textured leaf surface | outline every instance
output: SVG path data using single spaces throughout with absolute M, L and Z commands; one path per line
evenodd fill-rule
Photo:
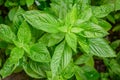
M 50 59 L 50 54 L 48 50 L 44 44 L 39 42 L 39 43 L 34 44 L 30 49 L 29 57 L 33 60 L 39 62 L 50 62 L 51 58 Z
M 28 24 L 27 24 L 24 20 L 22 24 L 21 24 L 17 34 L 18 38 L 21 43 L 29 43 L 31 39 L 31 32 Z
M 67 33 L 65 37 L 65 39 L 68 45 L 76 52 L 77 44 L 77 36 L 73 33 Z
M 95 56 L 106 57 L 116 57 L 116 54 L 115 53 L 105 40 L 100 38 L 96 38 L 98 39 L 87 39 L 89 40 L 90 52 L 92 54 L 97 55 Z
M 61 61 L 64 49 L 65 43 L 63 42 L 59 44 L 55 49 L 54 53 L 52 57 L 51 65 L 52 77 L 53 79 L 57 74 L 58 76 L 58 70 L 60 66 Z
M 2 24 L 0 24 L 0 38 L 8 42 L 12 43 L 16 38 L 15 34 L 13 33 L 9 26 Z
M 34 28 L 45 31 L 46 32 L 53 33 L 57 33 L 58 32 L 57 28 L 59 25 L 58 21 L 52 16 L 50 14 L 41 12 L 36 10 L 31 11 L 33 10 L 27 12 L 22 16 L 26 19 L 24 20 L 28 20 L 26 21 L 34 27 Z

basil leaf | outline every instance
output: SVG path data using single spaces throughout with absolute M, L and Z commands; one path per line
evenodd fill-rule
M 104 30 L 101 26 L 98 25 L 93 23 L 87 22 L 88 23 L 83 23 L 80 25 L 78 26 L 82 29 L 84 30 L 79 33 L 78 34 L 84 37 L 89 38 L 98 38 L 103 37 L 109 34 L 108 33 L 108 32 Z
M 29 67 L 31 66 L 27 64 L 29 63 L 25 63 L 23 66 L 23 68 L 27 75 L 31 76 L 33 78 L 38 78 L 36 79 L 43 78 L 35 72 Z
M 12 75 L 12 73 L 15 69 L 16 68 L 18 63 L 14 63 L 16 64 L 12 63 L 12 62 L 10 58 L 8 59 L 7 59 L 5 63 L 4 64 L 4 65 L 0 71 L 0 76 L 1 74 L 2 78 L 4 78 L 10 75 L 11 73 Z
M 16 36 L 15 35 L 12 31 L 9 26 L 2 24 L 0 24 L 0 37 L 1 39 L 7 41 L 5 42 L 13 43 L 14 40 L 16 40 Z
M 114 4 L 110 3 L 112 4 L 107 4 L 99 6 L 94 6 L 93 9 L 93 15 L 98 18 L 102 18 L 106 16 L 111 12 L 114 11 Z
M 116 57 L 116 54 L 115 53 L 105 40 L 100 38 L 95 38 L 97 39 L 88 39 L 90 48 L 90 53 L 97 56 L 104 57 Z
M 33 45 L 32 46 L 30 49 L 30 53 L 28 53 L 29 57 L 33 60 L 39 62 L 50 62 L 51 58 L 50 59 L 50 54 L 48 50 L 44 44 L 40 42 L 38 43 L 37 43 Z
M 18 40 L 22 43 L 29 43 L 31 39 L 31 32 L 28 24 L 24 21 L 23 22 L 20 26 L 17 34 L 18 38 Z
M 46 77 L 45 72 L 42 70 L 41 65 L 43 64 L 36 62 L 30 60 L 29 64 L 31 69 L 39 75 L 44 78 Z
M 68 33 L 65 35 L 65 39 L 68 45 L 76 52 L 77 44 L 77 36 L 73 33 Z
M 98 72 L 93 68 L 89 66 L 85 66 L 81 67 L 76 66 L 75 69 L 75 75 L 77 79 L 78 80 L 98 80 L 99 76 L 100 76 Z
M 52 33 L 56 33 L 59 32 L 57 28 L 59 25 L 58 21 L 52 16 L 50 14 L 41 12 L 36 10 L 31 11 L 33 10 L 29 11 L 28 11 L 24 14 L 23 15 L 23 16 L 27 22 L 33 26 L 34 28 L 45 31 L 46 32 Z
M 61 61 L 64 49 L 65 43 L 66 42 L 63 42 L 59 44 L 55 49 L 54 53 L 52 57 L 51 64 L 52 78 L 54 78 L 57 74 L 58 76 L 59 71 L 58 73 L 58 70 L 60 66 Z

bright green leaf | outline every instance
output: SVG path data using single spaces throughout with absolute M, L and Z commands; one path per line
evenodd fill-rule
M 22 43 L 29 43 L 31 39 L 31 32 L 28 24 L 24 21 L 20 26 L 20 27 L 17 34 L 18 38 L 18 40 Z
M 55 49 L 54 53 L 52 57 L 51 65 L 52 77 L 53 78 L 57 75 L 58 75 L 59 72 L 58 72 L 60 65 L 63 53 L 65 44 L 65 42 L 63 42 L 59 44 Z
M 34 2 L 34 0 L 26 0 L 26 3 L 28 7 L 32 5 Z
M 105 40 L 100 38 L 96 38 L 98 39 L 88 39 L 90 48 L 90 53 L 97 56 L 104 57 L 116 57 L 116 54 L 115 53 Z
M 33 60 L 39 62 L 50 62 L 51 58 L 50 59 L 50 54 L 47 48 L 43 43 L 39 42 L 40 43 L 37 43 L 33 45 L 32 46 L 30 49 L 30 53 L 28 53 L 29 57 Z
M 0 24 L 0 37 L 1 39 L 6 41 L 12 43 L 16 38 L 15 34 L 13 33 L 9 26 L 2 24 Z
M 41 12 L 36 10 L 32 10 L 34 11 L 27 11 L 23 16 L 27 22 L 33 26 L 34 28 L 45 31 L 46 32 L 53 33 L 57 33 L 58 32 L 57 28 L 59 25 L 58 21 L 52 16 L 50 14 Z
M 68 45 L 76 52 L 77 44 L 77 36 L 73 33 L 67 33 L 65 37 L 65 39 Z

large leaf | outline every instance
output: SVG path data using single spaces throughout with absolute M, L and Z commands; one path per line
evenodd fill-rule
M 33 60 L 39 62 L 50 62 L 51 58 L 50 59 L 50 54 L 48 50 L 44 44 L 40 42 L 35 44 L 30 48 L 30 53 L 28 53 L 29 57 Z
M 65 37 L 65 39 L 68 45 L 76 52 L 77 44 L 77 36 L 73 33 L 67 33 Z
M 16 38 L 15 34 L 13 33 L 9 26 L 2 24 L 0 24 L 0 38 L 8 42 L 12 43 Z
M 52 57 L 51 65 L 52 77 L 53 79 L 57 74 L 58 76 L 59 71 L 58 73 L 58 70 L 60 66 L 61 61 L 64 49 L 65 43 L 66 42 L 63 42 L 59 44 L 55 49 L 54 53 Z
M 27 24 L 24 20 L 22 24 L 21 24 L 17 34 L 18 38 L 18 40 L 22 43 L 29 43 L 31 39 L 31 32 L 28 24 Z
M 116 56 L 115 53 L 105 40 L 100 38 L 96 38 L 98 39 L 88 39 L 90 48 L 90 53 L 96 55 L 96 56 L 105 57 L 115 57 Z
M 80 25 L 78 26 L 82 29 L 84 29 L 78 34 L 84 37 L 90 38 L 94 38 L 103 37 L 107 35 L 108 35 L 107 31 L 104 30 L 106 29 L 104 29 L 100 26 L 96 24 L 88 22 L 87 23 L 83 23 Z
M 52 16 L 49 14 L 45 13 L 35 10 L 31 11 L 28 11 L 22 16 L 26 19 L 24 20 L 28 20 L 26 21 L 34 27 L 34 28 L 45 31 L 46 32 L 53 33 L 57 33 L 58 32 L 57 28 L 59 25 L 58 21 Z
M 99 6 L 94 6 L 93 8 L 93 12 L 94 16 L 98 18 L 102 18 L 106 16 L 111 12 L 114 11 L 114 4 L 110 3 L 112 4 L 107 4 Z

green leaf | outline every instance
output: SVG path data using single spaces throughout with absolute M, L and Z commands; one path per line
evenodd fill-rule
M 101 19 L 100 21 L 99 19 L 99 25 L 107 31 L 109 31 L 112 27 L 112 25 L 106 21 Z
M 63 69 L 61 73 L 61 75 L 64 77 L 62 78 L 66 78 L 64 79 L 67 80 L 71 78 L 74 74 L 75 71 L 73 62 L 71 62 L 66 66 L 67 67 Z
M 85 66 L 81 67 L 76 66 L 75 69 L 75 75 L 77 79 L 78 80 L 98 80 L 99 76 L 99 73 L 93 68 L 89 66 Z
M 98 39 L 88 39 L 90 48 L 90 53 L 97 56 L 104 57 L 116 57 L 116 54 L 115 53 L 105 40 L 100 38 L 96 38 Z
M 23 68 L 27 75 L 28 75 L 33 78 L 38 78 L 36 79 L 43 78 L 35 72 L 30 68 L 30 64 L 29 66 L 27 62 L 26 64 L 23 65 Z
M 106 29 L 104 29 L 100 26 L 96 24 L 88 22 L 84 23 L 83 23 L 80 25 L 78 26 L 84 30 L 79 33 L 79 35 L 80 35 L 87 38 L 94 38 L 103 37 L 109 34 L 108 33 L 108 32 L 104 30 Z
M 30 49 L 30 53 L 28 53 L 29 57 L 33 60 L 39 62 L 50 62 L 51 59 L 50 54 L 48 50 L 44 44 L 40 42 L 38 43 L 37 43 L 33 45 L 32 46 Z
M 20 59 L 22 58 L 24 54 L 24 50 L 21 48 L 16 47 L 14 48 L 13 48 L 10 55 L 10 60 L 11 58 L 12 63 L 17 63 L 19 60 Z
M 10 19 L 12 22 L 15 15 L 17 8 L 18 7 L 15 7 L 11 9 L 10 10 L 8 14 L 9 19 Z
M 72 59 L 72 49 L 67 45 L 65 45 L 64 50 L 64 52 L 62 58 L 62 69 L 66 68 Z
M 111 43 L 111 46 L 114 50 L 117 49 L 118 46 L 119 48 L 120 44 L 120 39 L 116 40 Z
M 64 34 L 62 33 L 58 33 L 49 35 L 50 37 L 48 41 L 47 39 L 48 43 L 48 47 L 53 46 L 56 44 L 57 44 L 61 41 L 63 40 L 64 36 Z
M 6 41 L 7 42 L 12 43 L 16 38 L 15 34 L 13 33 L 9 26 L 2 24 L 0 24 L 0 37 L 1 39 Z
M 29 63 L 31 69 L 39 75 L 44 78 L 46 77 L 45 72 L 42 70 L 41 66 L 42 64 L 37 62 L 31 61 Z
M 24 21 L 23 22 L 20 26 L 17 34 L 18 38 L 18 40 L 22 43 L 29 43 L 31 39 L 31 32 L 28 24 Z
M 74 5 L 69 13 L 66 15 L 65 22 L 67 25 L 73 25 L 77 19 L 77 9 L 76 5 Z
M 34 0 L 26 0 L 26 3 L 28 7 L 32 5 L 34 2 Z
M 65 42 L 63 42 L 59 44 L 55 49 L 54 53 L 52 57 L 51 64 L 52 78 L 54 78 L 57 74 L 58 76 L 59 71 L 58 73 L 58 70 L 60 66 L 61 61 L 64 50 Z
M 4 78 L 10 75 L 11 73 L 12 75 L 12 73 L 15 69 L 17 65 L 17 63 L 13 64 L 15 63 L 12 63 L 10 58 L 8 59 L 7 59 L 4 65 L 0 71 L 0 76 L 1 74 L 2 78 Z
M 80 50 L 81 48 L 84 52 L 89 53 L 90 51 L 88 40 L 84 37 L 80 36 L 79 35 L 78 42 L 80 46 Z
M 92 14 L 92 9 L 90 7 L 86 8 L 82 13 L 81 11 L 80 18 L 81 20 L 86 21 L 87 21 L 91 18 Z
M 76 52 L 77 44 L 77 36 L 73 33 L 68 33 L 65 35 L 65 39 L 68 45 Z
M 120 10 L 120 0 L 115 0 L 115 4 L 114 2 L 115 6 L 115 10 Z
M 57 20 L 52 16 L 49 14 L 45 13 L 35 10 L 31 11 L 33 10 L 29 11 L 28 11 L 24 14 L 23 15 L 23 16 L 27 22 L 33 26 L 34 28 L 45 31 L 46 32 L 53 33 L 57 33 L 58 31 L 57 26 L 58 28 L 59 24 Z
M 114 11 L 114 4 L 110 3 L 112 4 L 107 4 L 99 6 L 94 6 L 92 10 L 93 10 L 93 15 L 98 18 L 102 18 L 106 16 L 111 12 Z

